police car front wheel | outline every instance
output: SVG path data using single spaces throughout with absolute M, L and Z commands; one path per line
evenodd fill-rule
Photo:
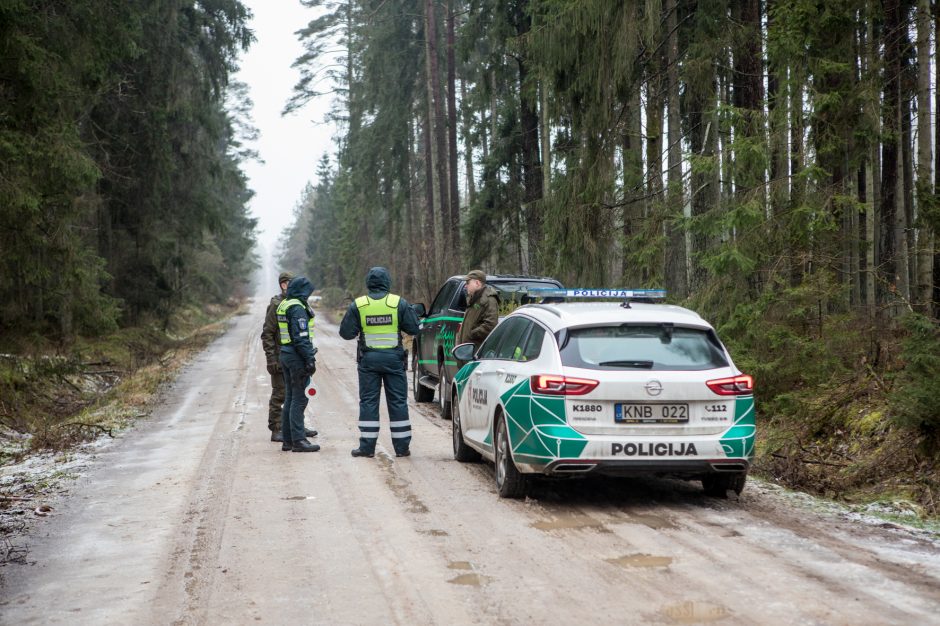
M 465 443 L 463 436 L 459 408 L 456 396 L 452 400 L 452 424 L 453 446 L 453 452 L 455 460 L 462 462 L 470 462 L 477 461 L 482 457 L 479 453 Z

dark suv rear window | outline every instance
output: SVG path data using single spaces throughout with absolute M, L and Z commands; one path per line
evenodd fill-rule
M 619 325 L 580 328 L 563 331 L 560 336 L 561 348 L 560 352 L 563 365 L 571 367 L 608 370 L 703 370 L 724 367 L 728 364 L 716 336 L 709 330 L 661 325 Z

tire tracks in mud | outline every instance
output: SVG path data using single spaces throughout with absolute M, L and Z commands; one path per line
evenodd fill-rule
M 237 420 L 218 419 L 195 473 L 198 481 L 193 487 L 185 513 L 176 536 L 165 576 L 154 598 L 154 614 L 164 616 L 174 625 L 207 623 L 207 596 L 212 590 L 221 543 L 228 515 L 232 486 L 235 476 L 232 470 L 239 452 L 240 435 L 246 419 L 248 390 L 251 383 L 249 375 L 260 342 L 249 332 L 240 347 L 237 364 L 238 377 L 231 405 L 231 413 Z

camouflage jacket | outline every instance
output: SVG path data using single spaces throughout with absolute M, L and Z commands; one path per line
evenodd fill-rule
M 268 365 L 276 364 L 279 358 L 280 344 L 278 335 L 279 331 L 276 314 L 277 307 L 283 299 L 283 295 L 279 294 L 272 297 L 266 311 L 261 338 Z
M 464 318 L 455 345 L 471 342 L 478 348 L 495 327 L 498 321 L 499 309 L 499 299 L 498 292 L 492 286 L 484 286 L 468 303 Z

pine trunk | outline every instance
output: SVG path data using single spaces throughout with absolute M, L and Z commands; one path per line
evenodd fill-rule
M 462 133 L 464 145 L 465 175 L 466 175 L 467 195 L 468 206 L 474 206 L 476 199 L 475 179 L 473 161 L 473 146 L 471 130 L 473 125 L 473 112 L 468 103 L 466 80 L 461 80 L 461 101 L 463 108 Z
M 680 125 L 678 63 L 678 21 L 676 0 L 665 0 L 667 34 L 666 59 L 668 114 L 668 182 L 667 199 L 668 207 L 665 227 L 667 244 L 665 252 L 665 280 L 668 291 L 681 299 L 686 297 L 688 292 L 686 243 L 684 229 L 681 225 L 681 219 L 684 215 L 684 201 L 681 152 L 682 142 Z
M 426 0 L 425 6 L 428 77 L 429 105 L 433 112 L 434 153 L 433 157 L 436 171 L 436 186 L 440 202 L 439 209 L 442 239 L 447 248 L 440 260 L 448 266 L 452 260 L 456 231 L 450 208 L 448 176 L 447 128 L 440 93 L 441 82 L 439 68 L 438 37 L 436 19 L 436 0 Z
M 898 177 L 899 163 L 898 157 L 900 102 L 899 88 L 901 69 L 900 46 L 900 12 L 899 0 L 883 0 L 883 22 L 884 94 L 882 108 L 882 122 L 880 228 L 876 263 L 880 272 L 883 288 L 880 300 L 885 303 L 891 301 L 898 286 L 896 233 Z
M 643 275 L 630 258 L 630 242 L 635 237 L 645 214 L 643 195 L 643 171 L 640 85 L 638 83 L 630 96 L 624 113 L 625 121 L 625 130 L 622 141 L 623 157 L 623 173 L 624 205 L 622 213 L 623 227 L 623 250 L 621 270 L 621 279 L 626 287 L 642 284 Z
M 930 0 L 918 0 L 917 15 L 917 57 L 918 61 L 917 102 L 918 151 L 917 178 L 917 214 L 922 218 L 934 192 L 931 168 L 933 162 L 931 140 L 930 47 L 931 25 L 931 11 Z M 919 311 L 930 315 L 933 285 L 933 234 L 931 229 L 919 219 L 921 224 L 917 249 L 917 264 L 916 289 L 912 295 Z
M 459 268 L 461 263 L 459 177 L 458 172 L 458 155 L 456 89 L 455 32 L 455 0 L 448 0 L 446 27 L 447 35 L 447 92 L 449 155 L 449 218 L 452 231 L 451 243 L 452 247 L 450 253 L 452 268 Z
M 520 147 L 522 162 L 523 195 L 522 204 L 526 224 L 528 268 L 530 272 L 538 273 L 542 272 L 541 248 L 543 235 L 542 220 L 542 197 L 543 173 L 539 150 L 540 143 L 537 86 L 530 78 L 530 60 L 523 44 L 523 50 L 516 58 L 518 66 L 520 119 Z M 515 19 L 517 38 L 523 42 L 531 29 L 531 16 L 528 11 L 528 0 L 521 0 L 516 8 L 517 12 Z

